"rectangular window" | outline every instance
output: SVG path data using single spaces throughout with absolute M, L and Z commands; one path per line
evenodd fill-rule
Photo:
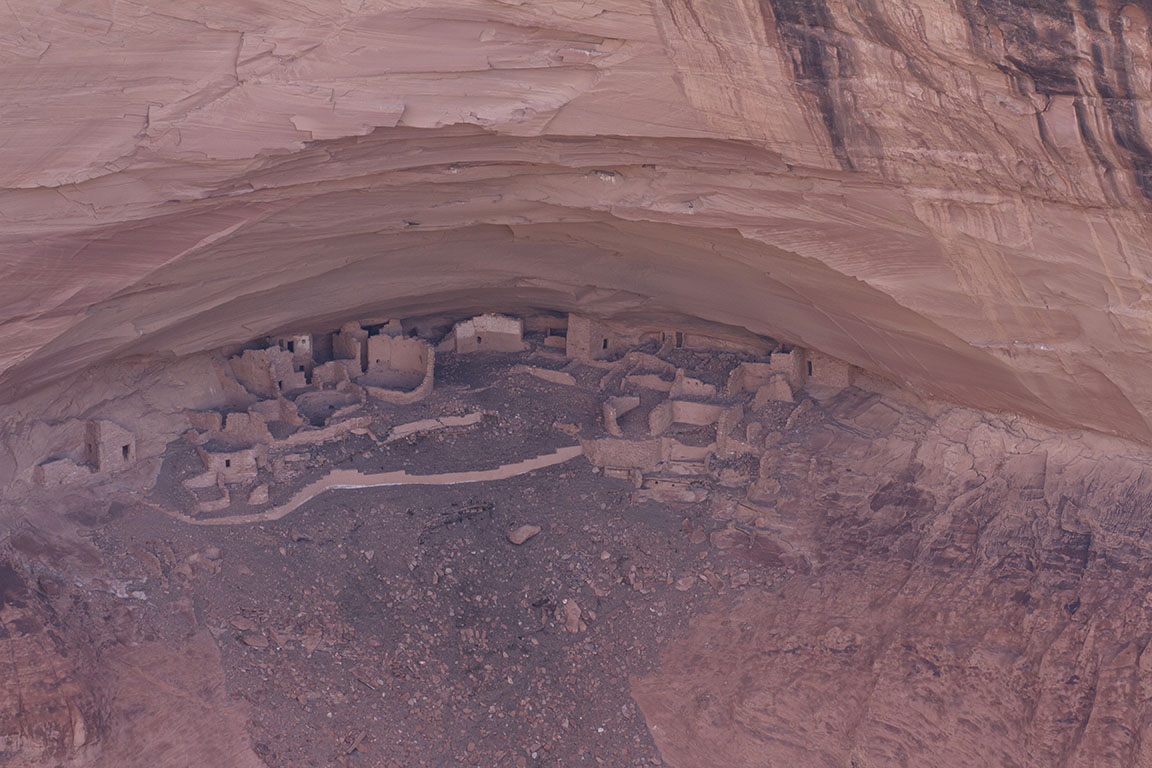
M 130 445 L 123 445 L 122 448 L 122 458 L 127 461 L 130 457 Z
M 295 351 L 295 345 L 294 341 L 288 341 L 287 344 L 287 349 L 290 353 Z
M 807 363 L 807 373 L 809 376 L 813 375 L 813 364 L 810 360 Z

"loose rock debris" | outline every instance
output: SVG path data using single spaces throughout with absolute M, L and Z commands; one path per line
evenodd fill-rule
M 90 536 L 106 560 L 103 592 L 83 592 L 76 580 L 42 573 L 40 592 L 61 604 L 79 594 L 108 606 L 110 638 L 130 644 L 151 636 L 177 647 L 189 633 L 204 627 L 216 641 L 228 694 L 246 705 L 243 724 L 253 754 L 269 768 L 332 765 L 654 765 L 663 760 L 631 695 L 632 682 L 658 671 L 662 651 L 700 612 L 741 594 L 763 600 L 817 568 L 821 555 L 812 525 L 814 500 L 854 488 L 845 472 L 831 478 L 820 454 L 829 434 L 861 435 L 895 429 L 880 396 L 855 387 L 805 382 L 797 350 L 757 354 L 678 349 L 639 341 L 599 359 L 539 349 L 480 354 L 440 351 L 435 362 L 435 385 L 405 403 L 374 395 L 313 413 L 307 427 L 202 412 L 166 449 L 152 488 L 119 491 L 118 512 L 97 519 Z M 860 631 L 821 632 L 823 647 L 847 656 L 862 643 Z M 254 405 L 248 414 L 290 415 L 294 390 Z M 213 448 L 231 428 L 264 446 L 250 453 Z M 876 498 L 923 506 L 927 497 L 907 483 Z M 302 406 L 314 410 L 328 401 L 323 384 Z M 537 375 L 562 364 L 565 376 Z M 891 451 L 915 441 L 891 440 Z

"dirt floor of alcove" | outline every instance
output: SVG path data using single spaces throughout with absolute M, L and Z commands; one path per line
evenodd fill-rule
M 662 646 L 719 592 L 768 585 L 782 572 L 711 548 L 703 531 L 715 525 L 707 504 L 666 503 L 638 498 L 631 483 L 604 478 L 583 459 L 506 480 L 457 486 L 378 488 L 329 492 L 275 523 L 235 526 L 192 526 L 138 505 L 97 530 L 94 540 L 117 579 L 148 582 L 136 613 L 143 636 L 168 639 L 188 630 L 179 606 L 192 604 L 197 625 L 207 627 L 219 645 L 228 695 L 248 707 L 252 747 L 270 768 L 317 766 L 477 766 L 660 765 L 660 757 L 631 694 L 631 680 L 657 666 Z M 499 415 L 479 429 L 427 435 L 402 441 L 377 454 L 337 443 L 318 449 L 315 459 L 326 466 L 405 467 L 425 472 L 486 465 L 548 451 L 574 440 L 552 428 L 554 421 L 593 419 L 597 400 L 525 376 L 509 377 L 507 366 L 478 367 L 478 380 L 447 385 L 431 402 L 403 412 L 405 418 L 451 409 L 486 408 Z M 507 532 L 525 523 L 541 527 L 540 534 L 517 546 Z M 157 494 L 175 493 L 162 472 Z

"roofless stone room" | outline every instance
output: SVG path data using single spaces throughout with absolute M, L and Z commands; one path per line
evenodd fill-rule
M 624 1 L 201 0 L 9 0 L 0 9 L 0 759 L 4 768 L 875 768 L 1152 768 L 1152 7 L 1147 0 Z

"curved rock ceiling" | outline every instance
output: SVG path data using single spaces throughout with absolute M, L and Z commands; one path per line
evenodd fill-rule
M 296 326 L 331 325 L 351 315 L 554 308 L 659 325 L 672 318 L 748 330 L 819 349 L 921 390 L 984 409 L 1004 409 L 1144 440 L 1152 438 L 1152 398 L 1144 374 L 1152 347 L 1148 278 L 1152 176 L 1148 97 L 1152 82 L 1148 3 L 981 0 L 766 0 L 762 2 L 390 2 L 378 0 L 148 2 L 11 0 L 0 13 L 0 52 L 1 380 L 7 398 L 102 359 L 146 353 L 187 353 Z

